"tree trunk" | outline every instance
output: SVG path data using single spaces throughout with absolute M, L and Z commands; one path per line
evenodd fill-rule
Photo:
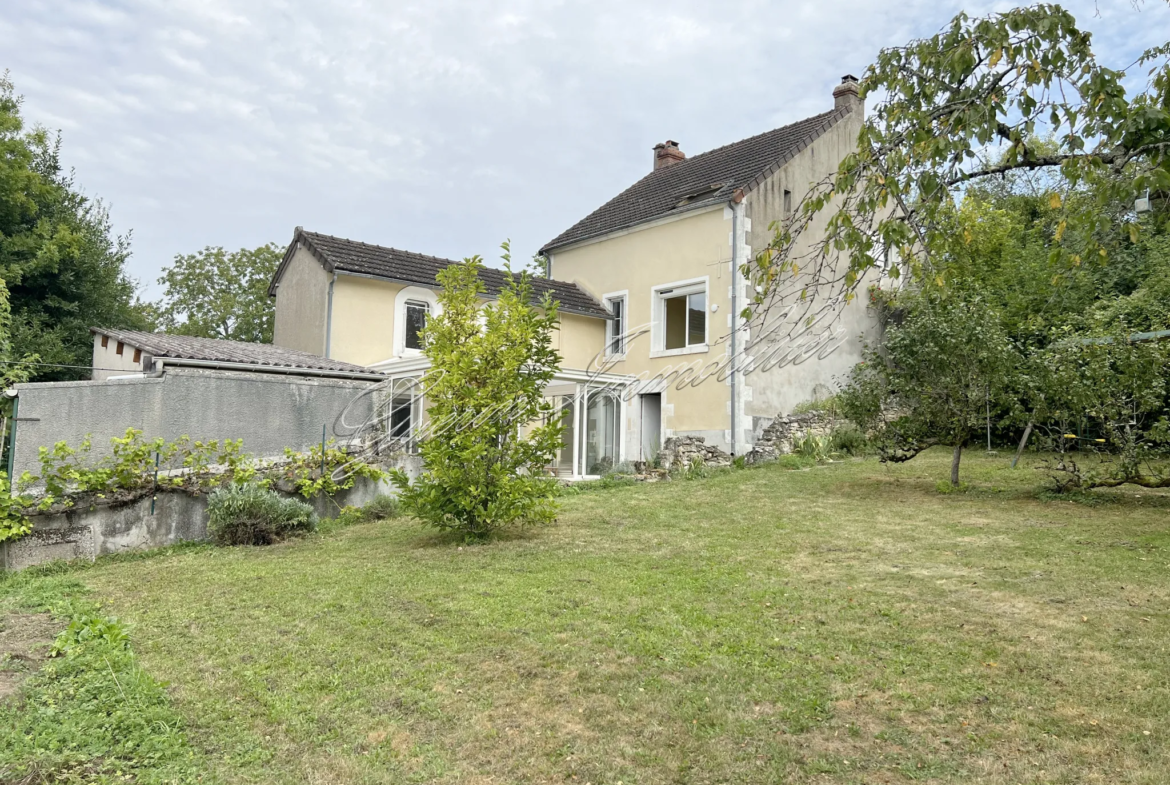
M 962 437 L 955 443 L 951 468 L 951 483 L 953 487 L 959 487 L 959 472 L 961 453 L 967 437 Z

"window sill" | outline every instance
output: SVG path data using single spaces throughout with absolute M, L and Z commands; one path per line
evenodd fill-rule
M 675 349 L 663 350 L 652 350 L 650 353 L 650 358 L 658 358 L 685 355 L 705 353 L 709 352 L 709 347 L 706 343 L 702 344 Z
M 603 359 L 608 362 L 621 362 L 627 360 L 627 354 L 624 352 L 616 354 L 605 354 Z

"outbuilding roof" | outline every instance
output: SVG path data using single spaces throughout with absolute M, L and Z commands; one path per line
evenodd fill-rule
M 183 360 L 212 363 L 227 363 L 257 366 L 257 370 L 276 369 L 289 369 L 307 371 L 308 375 L 379 376 L 378 372 L 365 367 L 274 345 L 149 332 L 93 327 L 91 333 L 109 337 L 158 358 L 180 361 L 169 364 L 181 365 Z
M 736 142 L 654 170 L 546 244 L 540 251 L 544 253 L 584 240 L 604 235 L 650 221 L 729 201 L 737 190 L 749 191 L 794 157 L 826 131 L 849 114 L 850 108 L 838 108 L 777 129 Z
M 329 272 L 340 271 L 379 278 L 438 290 L 437 274 L 457 261 L 311 232 L 298 228 L 291 245 L 275 275 L 268 293 L 273 296 L 285 268 L 299 241 Z M 587 292 L 574 283 L 535 277 L 533 284 L 535 298 L 540 301 L 546 292 L 558 302 L 561 311 L 601 318 L 610 318 L 610 312 Z M 489 297 L 497 296 L 507 283 L 504 271 L 485 267 L 479 273 Z

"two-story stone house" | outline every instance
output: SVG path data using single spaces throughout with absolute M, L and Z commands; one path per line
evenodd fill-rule
M 547 276 L 537 288 L 559 299 L 561 316 L 556 345 L 564 360 L 561 374 L 546 392 L 563 404 L 567 435 L 557 469 L 565 477 L 593 476 L 621 460 L 652 459 L 666 436 L 695 435 L 737 455 L 750 451 L 753 439 L 770 419 L 829 388 L 860 359 L 863 340 L 877 327 L 861 298 L 840 305 L 833 333 L 779 362 L 729 362 L 730 357 L 749 358 L 759 347 L 738 315 L 750 297 L 739 268 L 771 239 L 773 222 L 787 220 L 810 184 L 831 174 L 855 144 L 864 111 L 855 80 L 848 76 L 834 91 L 834 108 L 811 118 L 688 158 L 672 140 L 654 147 L 653 167 L 647 175 L 546 244 Z M 384 371 L 394 377 L 418 377 L 426 368 L 417 332 L 437 307 L 435 274 L 453 261 L 298 230 L 272 282 L 270 293 L 277 300 L 274 344 Z M 404 413 L 394 427 L 405 429 L 420 418 L 421 405 L 397 408 Z M 485 269 L 483 277 L 489 298 L 502 284 L 502 273 Z

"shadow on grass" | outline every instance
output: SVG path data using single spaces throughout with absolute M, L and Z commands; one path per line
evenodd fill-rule
M 530 542 L 539 540 L 547 526 L 535 525 L 503 529 L 483 538 L 469 538 L 463 533 L 450 530 L 442 530 L 428 529 L 407 543 L 407 547 L 416 550 L 465 547 L 463 548 L 486 548 L 507 543 Z M 421 526 L 426 526 L 420 522 L 411 520 Z

